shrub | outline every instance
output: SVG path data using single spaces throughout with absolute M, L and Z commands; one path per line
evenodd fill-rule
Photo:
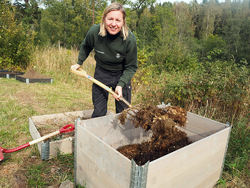
M 144 100 L 152 104 L 158 104 L 162 102 L 168 103 L 169 102 L 174 105 L 178 105 L 186 108 L 187 110 L 196 112 L 202 115 L 210 118 L 219 119 L 223 121 L 228 121 L 232 123 L 235 119 L 239 119 L 247 115 L 249 97 L 249 69 L 245 66 L 237 66 L 237 64 L 231 61 L 230 62 L 222 61 L 217 61 L 215 62 L 205 62 L 190 69 L 179 71 L 170 71 L 158 70 L 159 67 L 155 65 L 151 65 L 146 67 L 140 68 L 134 79 L 134 87 L 139 97 L 139 101 Z

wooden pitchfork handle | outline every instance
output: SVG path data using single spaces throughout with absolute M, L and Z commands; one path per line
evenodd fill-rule
M 94 78 L 87 74 L 86 71 L 85 71 L 81 68 L 76 69 L 78 70 L 72 69 L 71 68 L 71 72 L 82 77 L 84 77 L 88 79 L 94 83 L 101 87 L 113 95 L 117 97 L 119 96 L 111 89 L 113 88 L 110 88 Z M 119 98 L 119 99 L 124 102 L 127 106 L 131 108 L 132 106 L 129 102 L 122 97 Z

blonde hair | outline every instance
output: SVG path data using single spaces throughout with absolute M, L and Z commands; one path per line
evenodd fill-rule
M 112 3 L 105 9 L 103 13 L 102 18 L 100 25 L 100 30 L 99 35 L 103 37 L 107 35 L 107 32 L 105 28 L 105 19 L 107 14 L 112 11 L 116 11 L 118 10 L 122 12 L 123 16 L 123 25 L 121 29 L 121 35 L 123 36 L 123 40 L 127 40 L 125 39 L 127 38 L 129 33 L 128 28 L 126 22 L 126 15 L 125 10 L 121 4 L 117 2 L 113 2 L 115 3 Z

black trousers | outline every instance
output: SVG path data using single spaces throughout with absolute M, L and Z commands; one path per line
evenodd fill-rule
M 95 84 L 93 84 L 92 89 L 92 100 L 94 107 L 94 111 L 92 115 L 92 118 L 96 117 L 105 116 L 107 112 L 107 106 L 109 93 L 107 91 Z M 118 83 L 123 71 L 109 71 L 104 69 L 99 66 L 96 66 L 95 71 L 94 78 L 107 86 L 112 88 L 114 90 Z M 122 88 L 123 96 L 127 101 L 131 103 L 131 84 L 130 83 L 127 85 Z M 119 101 L 115 100 L 116 113 L 120 113 L 121 112 L 128 107 L 127 106 L 127 105 L 121 101 Z

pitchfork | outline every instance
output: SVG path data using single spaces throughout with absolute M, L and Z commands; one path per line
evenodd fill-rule
M 44 136 L 32 141 L 17 147 L 12 149 L 7 149 L 0 147 L 0 162 L 4 160 L 4 156 L 3 153 L 11 153 L 25 148 L 40 142 L 49 138 L 57 135 L 62 133 L 66 133 L 69 132 L 74 131 L 75 128 L 73 124 L 69 124 L 67 125 L 66 125 L 60 129 L 56 131 Z

